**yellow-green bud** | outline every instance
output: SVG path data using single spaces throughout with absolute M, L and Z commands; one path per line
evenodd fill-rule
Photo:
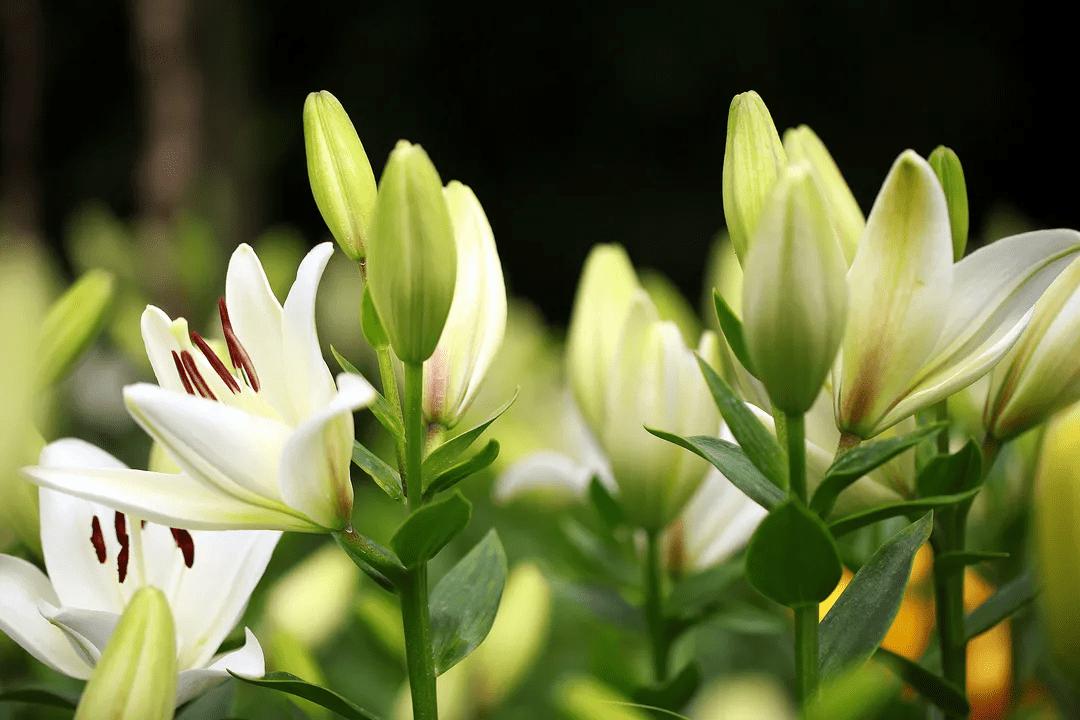
M 1053 420 L 1047 427 L 1036 483 L 1034 502 L 1035 537 L 1041 593 L 1039 597 L 1053 659 L 1065 677 L 1080 678 L 1080 626 L 1076 621 L 1076 599 L 1080 591 L 1080 498 L 1080 403 Z
M 327 225 L 345 254 L 354 261 L 363 261 L 376 198 L 376 183 L 367 155 L 350 119 L 339 101 L 328 91 L 308 94 L 303 110 L 305 143 L 309 180 L 316 203 Z
M 456 249 L 452 225 L 439 175 L 424 149 L 402 139 L 393 150 L 381 177 L 368 247 L 368 284 L 375 307 L 395 354 L 405 363 L 422 363 L 432 355 L 440 338 L 453 298 L 456 279 Z
M 767 390 L 773 404 L 788 413 L 803 414 L 813 405 L 836 356 L 844 334 L 848 302 L 845 261 L 831 221 L 828 204 L 820 192 L 807 162 L 785 168 L 763 212 L 745 266 L 743 313 L 745 341 L 757 375 Z
M 161 590 L 148 586 L 139 590 L 128 604 L 104 650 L 84 691 L 75 714 L 75 720 L 171 720 L 174 715 L 176 697 L 177 671 L 175 628 L 168 602 Z
M 740 262 L 744 262 L 762 209 L 780 171 L 787 163 L 787 156 L 767 107 L 756 92 L 750 91 L 736 96 L 730 105 L 723 170 L 723 206 L 729 234 Z
M 945 146 L 938 146 L 929 156 L 928 161 L 942 185 L 948 206 L 953 249 L 954 263 L 963 257 L 968 239 L 969 221 L 968 199 L 965 179 L 961 163 L 957 155 L 952 149 Z
M 803 125 L 784 133 L 784 145 L 789 163 L 794 164 L 801 161 L 809 162 L 815 180 L 829 206 L 830 213 L 847 265 L 853 260 L 865 225 L 865 218 L 834 160 L 820 139 L 809 127 Z
M 115 282 L 112 275 L 102 270 L 90 270 L 71 286 L 51 307 L 42 325 L 39 353 L 40 362 L 38 380 L 39 387 L 48 387 L 64 376 L 92 342 L 104 325 L 114 296 Z

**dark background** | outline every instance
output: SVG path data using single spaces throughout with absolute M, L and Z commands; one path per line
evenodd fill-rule
M 307 186 L 301 112 L 306 93 L 324 88 L 336 94 L 351 115 L 377 175 L 397 138 L 423 143 L 446 181 L 454 177 L 474 187 L 492 221 L 510 290 L 534 300 L 552 322 L 565 323 L 583 257 L 594 242 L 622 242 L 637 264 L 665 271 L 691 297 L 697 299 L 709 241 L 723 223 L 721 179 L 727 108 L 734 93 L 756 88 L 781 129 L 807 122 L 826 142 L 866 212 L 894 156 L 909 146 L 924 155 L 941 142 L 957 150 L 967 173 L 973 233 L 978 238 L 989 212 L 1008 204 L 1040 226 L 1076 226 L 1075 44 L 1067 22 L 1017 7 L 1002 13 L 985 3 L 710 3 L 676 2 L 649 9 L 629 9 L 619 4 L 512 4 L 472 9 L 448 2 L 338 3 L 237 0 L 133 0 L 127 3 L 0 0 L 4 5 L 5 220 L 37 233 L 60 252 L 67 218 L 86 201 L 100 199 L 124 220 L 192 212 L 205 216 L 227 249 L 279 223 L 294 226 L 312 243 L 327 234 Z M 148 177 L 163 172 L 151 138 L 165 134 L 181 145 L 179 169 L 165 163 L 174 183 L 157 192 Z

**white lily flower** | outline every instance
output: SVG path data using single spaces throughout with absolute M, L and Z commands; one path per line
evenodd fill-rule
M 265 671 L 261 646 L 248 629 L 244 647 L 220 656 L 214 653 L 242 615 L 251 593 L 262 575 L 281 533 L 275 531 L 193 532 L 150 523 L 99 504 L 43 488 L 39 494 L 44 562 L 49 575 L 20 558 L 0 554 L 0 629 L 41 662 L 62 673 L 80 679 L 89 678 L 127 604 L 141 587 L 154 586 L 167 597 L 175 625 L 178 674 L 176 704 L 181 704 L 228 678 L 227 669 L 246 676 L 261 677 Z M 40 458 L 41 466 L 91 475 L 97 471 L 131 472 L 111 455 L 82 440 L 64 439 L 47 445 Z M 176 482 L 183 482 L 181 475 L 171 475 Z
M 125 388 L 124 397 L 132 416 L 164 449 L 185 474 L 176 475 L 127 470 L 102 469 L 91 472 L 45 467 L 28 468 L 25 472 L 36 483 L 108 505 L 167 526 L 203 529 L 278 529 L 320 533 L 343 529 L 350 521 L 353 500 L 350 471 L 353 434 L 352 412 L 373 402 L 376 391 L 359 375 L 341 373 L 336 386 L 321 352 L 314 321 L 316 288 L 334 246 L 328 242 L 314 248 L 302 262 L 284 307 L 277 302 L 253 249 L 241 244 L 231 257 L 226 280 L 226 296 L 218 303 L 232 367 L 231 371 L 197 333 L 188 334 L 185 319 L 172 320 L 157 307 L 149 306 L 142 317 L 142 336 L 159 385 L 140 383 Z
M 866 439 L 969 385 L 994 367 L 1014 344 L 1030 318 L 1032 307 L 1049 285 L 1080 251 L 1080 234 L 1072 230 L 1039 231 L 1006 238 L 978 250 L 954 264 L 949 212 L 941 185 L 929 164 L 912 151 L 905 151 L 894 164 L 876 200 L 848 275 L 850 306 L 846 332 L 834 377 L 836 423 L 842 432 Z

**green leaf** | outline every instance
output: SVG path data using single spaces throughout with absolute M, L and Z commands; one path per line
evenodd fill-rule
M 640 582 L 640 570 L 616 553 L 612 546 L 572 517 L 566 516 L 560 519 L 558 525 L 567 541 L 583 558 L 600 571 L 601 575 L 607 579 L 630 585 Z
M 862 477 L 923 440 L 939 432 L 946 426 L 945 421 L 926 426 L 906 435 L 860 445 L 846 452 L 834 461 L 811 498 L 810 507 L 824 518 L 830 513 L 837 498 L 842 491 Z
M 368 285 L 365 284 L 361 304 L 360 323 L 362 332 L 369 345 L 376 350 L 389 345 L 389 340 L 374 305 Z
M 993 595 L 965 618 L 965 633 L 968 641 L 988 631 L 1032 602 L 1038 593 L 1038 589 L 1034 586 L 1031 576 L 1025 572 L 996 591 Z
M 9 702 L 15 702 L 49 706 L 73 710 L 77 707 L 79 697 L 73 697 L 45 687 L 27 687 L 7 690 L 0 692 L 0 703 Z
M 737 562 L 726 562 L 697 573 L 683 577 L 674 582 L 666 602 L 668 612 L 675 618 L 703 618 L 713 610 L 719 610 L 721 598 L 725 592 L 744 572 L 744 564 Z
M 431 627 L 433 640 L 436 674 L 444 673 L 464 658 L 482 642 L 490 630 L 498 610 L 507 574 L 507 563 L 505 553 L 495 531 L 491 530 L 471 551 L 440 579 L 430 596 Z
M 638 703 L 658 709 L 670 711 L 685 706 L 699 689 L 702 681 L 702 676 L 699 664 L 695 661 L 691 661 L 677 673 L 664 682 L 639 688 L 632 693 L 632 700 Z
M 713 291 L 714 307 L 720 327 L 728 344 L 736 358 L 751 375 L 755 375 L 746 344 L 742 322 L 726 302 L 720 293 L 715 288 Z
M 410 514 L 391 539 L 391 547 L 406 568 L 414 568 L 434 557 L 449 541 L 467 527 L 471 516 L 471 504 L 458 491 L 443 500 L 422 507 Z
M 358 441 L 354 441 L 354 447 L 352 455 L 352 461 L 368 474 L 381 489 L 390 497 L 399 502 L 405 501 L 401 480 L 397 472 Z
M 707 436 L 695 436 L 684 438 L 664 431 L 646 427 L 647 431 L 657 437 L 682 447 L 709 461 L 729 480 L 745 494 L 764 508 L 771 510 L 786 500 L 786 495 L 777 485 L 769 480 L 749 459 L 743 449 L 739 446 L 724 440 Z
M 459 482 L 491 465 L 498 457 L 500 450 L 500 444 L 494 439 L 489 441 L 487 445 L 473 456 L 450 467 L 431 480 L 424 492 L 425 500 L 429 499 L 437 493 L 450 489 Z
M 369 408 L 380 423 L 395 439 L 402 440 L 404 436 L 403 425 L 393 407 L 383 395 L 377 392 L 374 403 Z M 331 345 L 331 351 L 336 360 L 343 371 L 359 375 L 363 375 Z
M 424 459 L 421 470 L 422 477 L 436 477 L 451 467 L 456 459 L 500 416 L 514 403 L 518 395 L 516 390 L 514 396 L 506 403 L 499 408 L 483 422 L 469 430 L 452 438 L 442 445 L 436 448 Z
M 590 481 L 587 492 L 588 498 L 606 528 L 612 530 L 621 526 L 626 522 L 626 516 L 624 511 L 617 501 L 595 474 Z
M 982 479 L 982 455 L 979 446 L 973 441 L 969 441 L 962 449 L 950 455 L 938 455 L 931 459 L 918 475 L 916 486 L 919 494 L 924 497 L 950 495 L 968 491 L 978 486 Z
M 396 588 L 395 583 L 406 569 L 392 553 L 370 539 L 356 533 L 350 527 L 349 531 L 332 533 L 335 540 L 354 563 L 358 567 L 382 588 L 393 593 Z
M 750 541 L 746 556 L 746 576 L 752 586 L 768 598 L 789 608 L 822 602 L 834 589 L 842 576 L 842 566 L 835 541 L 822 520 L 797 500 L 789 500 L 778 506 L 761 522 Z
M 62 296 L 53 303 L 42 323 L 38 351 L 39 364 L 37 382 L 39 387 L 50 387 L 66 374 L 91 345 L 107 321 L 114 298 L 116 282 L 112 274 L 100 269 L 92 269 L 83 274 Z
M 967 717 L 970 712 L 970 705 L 963 691 L 951 682 L 933 673 L 907 658 L 880 647 L 875 653 L 874 657 L 888 667 L 902 680 L 929 701 L 949 715 Z
M 960 569 L 966 566 L 994 560 L 1005 559 L 1011 555 L 1007 552 L 985 551 L 948 551 L 936 555 L 934 559 L 935 570 L 944 573 Z
M 328 689 L 307 682 L 296 676 L 286 672 L 270 672 L 260 679 L 248 678 L 235 674 L 230 669 L 229 673 L 238 680 L 247 684 L 274 690 L 305 699 L 328 709 L 349 720 L 381 720 L 380 717 L 358 706 L 342 696 Z
M 929 511 L 920 519 L 902 530 L 876 552 L 854 577 L 820 624 L 819 666 L 822 678 L 827 678 L 850 666 L 862 664 L 875 652 L 887 634 L 900 607 L 909 578 L 915 555 L 928 538 L 932 529 L 933 513 Z
M 901 516 L 911 516 L 930 509 L 944 508 L 970 500 L 979 492 L 980 488 L 973 488 L 968 491 L 951 495 L 934 496 L 887 504 L 842 517 L 829 523 L 829 528 L 835 537 L 839 537 L 884 519 Z
M 785 463 L 785 454 L 776 439 L 716 371 L 699 357 L 698 363 L 704 376 L 720 412 L 739 445 L 756 468 L 779 488 L 786 488 L 787 482 Z

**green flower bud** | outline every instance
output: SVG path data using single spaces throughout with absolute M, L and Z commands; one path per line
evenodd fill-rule
M 962 166 L 956 153 L 948 147 L 939 146 L 930 154 L 928 161 L 940 181 L 947 200 L 953 249 L 954 263 L 963 257 L 968 239 L 969 221 L 967 190 Z
M 746 272 L 743 303 L 744 334 L 752 362 L 774 405 L 788 413 L 803 414 L 812 406 L 833 363 L 844 335 L 848 301 L 845 261 L 831 221 L 828 204 L 820 192 L 807 162 L 786 168 L 763 211 L 752 245 L 744 264 Z
M 740 263 L 745 261 L 762 209 L 780 171 L 787 163 L 787 156 L 767 107 L 756 92 L 751 91 L 735 96 L 730 106 L 723 170 L 723 204 L 728 230 Z
M 341 248 L 350 259 L 361 263 L 365 258 L 367 239 L 371 226 L 377 191 L 374 175 L 360 139 L 340 102 L 328 91 L 308 94 L 303 110 L 305 143 L 309 180 L 315 200 L 324 220 Z
M 76 710 L 75 720 L 171 720 L 174 715 L 177 679 L 176 641 L 173 618 L 165 595 L 156 588 L 148 586 L 139 590 L 129 602 L 95 668 Z
M 828 204 L 831 217 L 848 266 L 853 259 L 866 223 L 865 218 L 836 164 L 823 143 L 809 127 L 803 125 L 784 133 L 784 145 L 789 162 L 793 164 L 804 161 L 809 163 L 813 176 Z
M 375 307 L 395 354 L 405 363 L 421 363 L 430 357 L 438 344 L 454 295 L 457 267 L 454 234 L 439 175 L 427 154 L 419 145 L 400 140 L 392 152 L 381 177 L 368 246 L 368 284 Z
M 63 377 L 90 345 L 104 325 L 114 296 L 115 282 L 112 274 L 99 270 L 89 270 L 52 305 L 43 323 L 39 348 L 40 365 L 38 379 L 39 386 L 47 388 Z
M 568 330 L 567 348 L 570 382 L 578 405 L 584 418 L 594 431 L 598 431 L 603 421 L 606 389 L 613 356 L 633 293 L 641 288 L 628 256 L 620 245 L 595 245 L 586 260 L 579 283 Z

